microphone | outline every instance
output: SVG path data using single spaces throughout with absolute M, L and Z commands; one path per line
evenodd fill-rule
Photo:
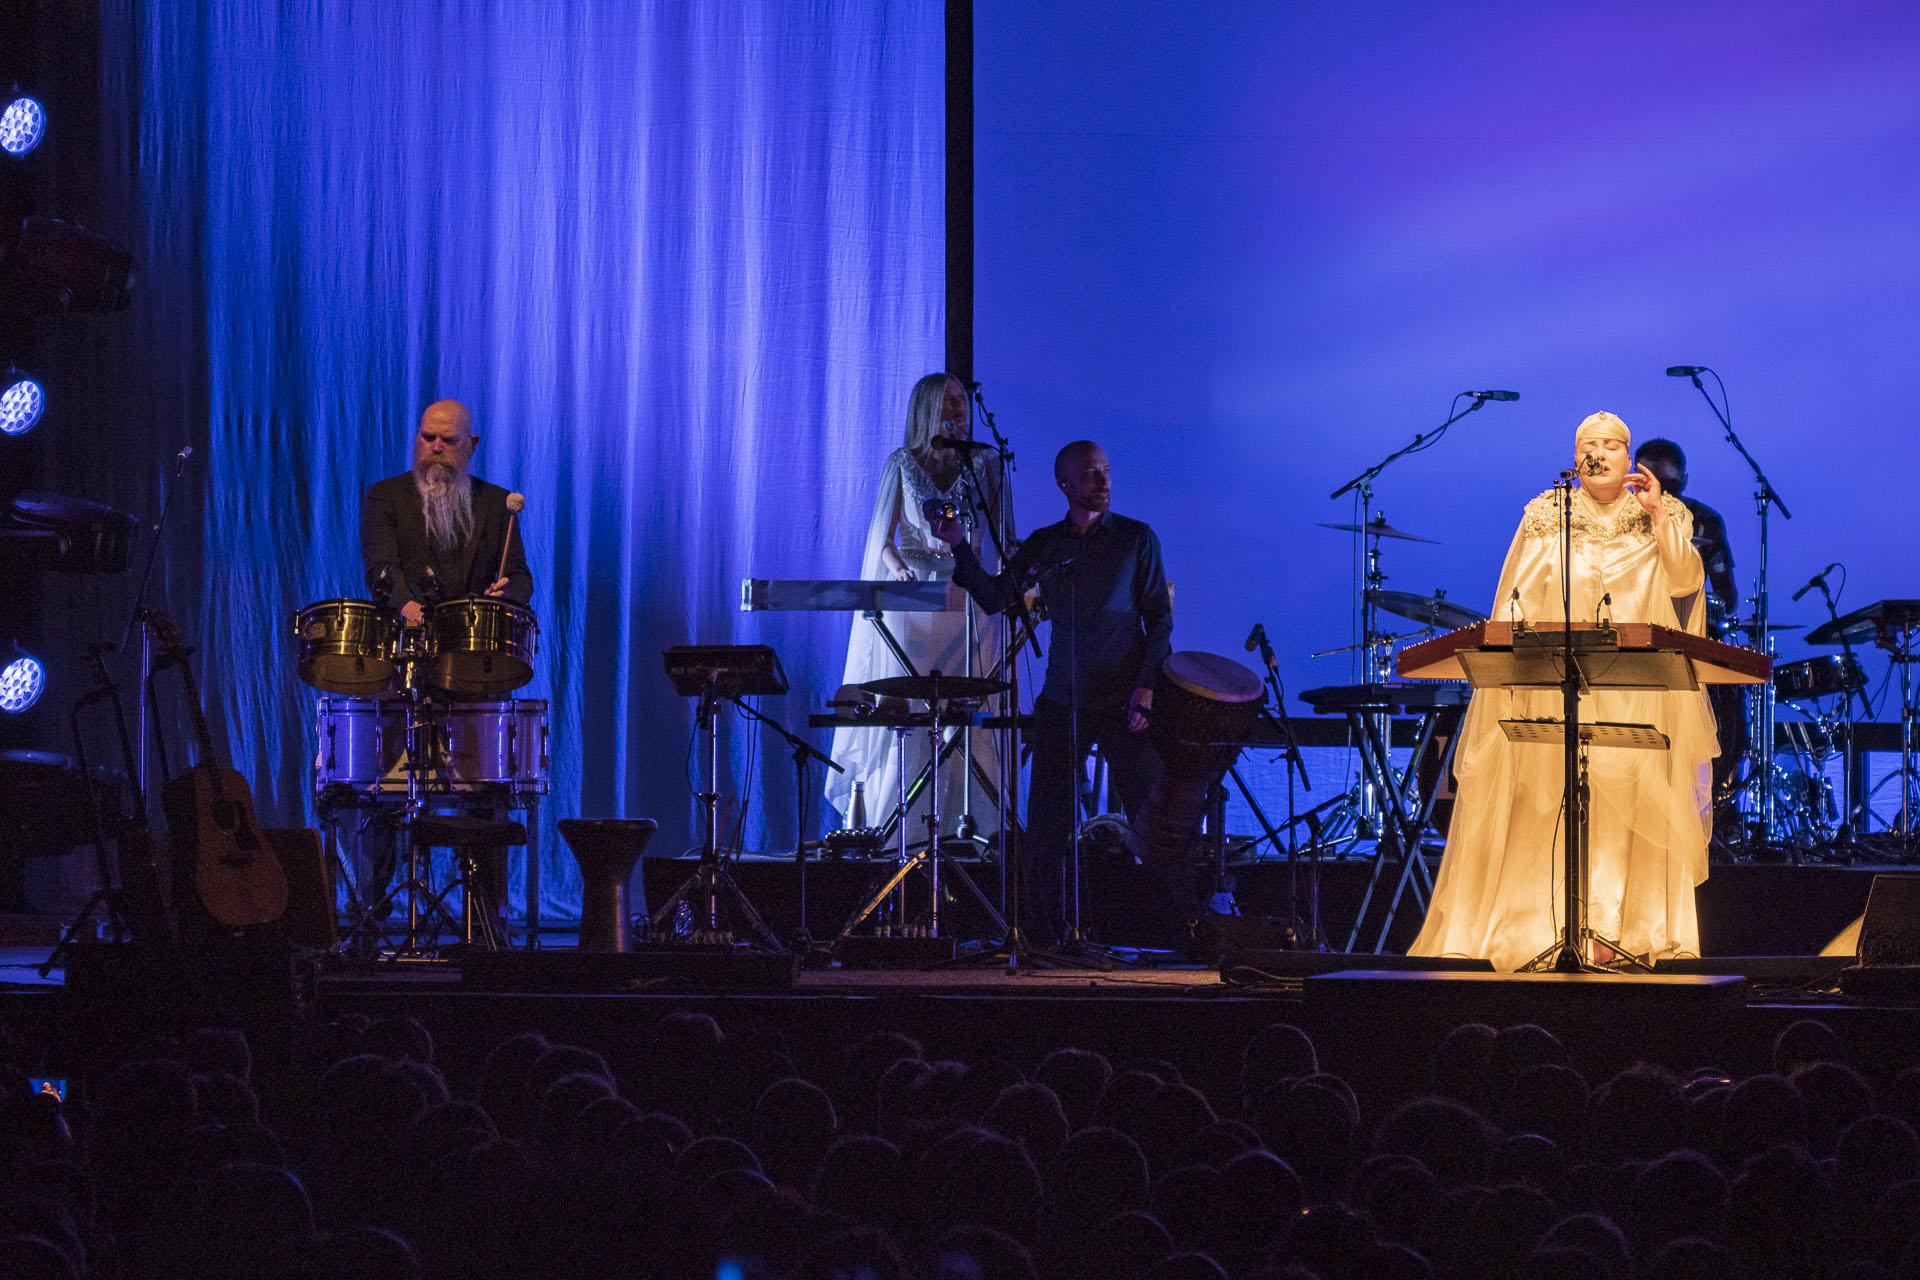
M 1665 371 L 1667 377 L 1694 377 L 1703 372 L 1710 371 L 1704 366 L 1678 365 L 1669 367 Z
M 1490 400 L 1497 401 L 1516 401 L 1519 397 L 1518 393 L 1510 390 L 1489 390 L 1485 391 L 1470 391 L 1462 393 L 1482 401 Z
M 176 454 L 176 466 L 184 465 L 194 454 L 194 448 L 190 445 L 186 445 Z
M 1244 646 L 1245 652 L 1252 652 L 1263 643 L 1265 639 L 1264 628 L 1262 624 L 1255 622 Z
M 1827 576 L 1836 569 L 1841 567 L 1838 561 L 1827 566 L 1792 595 L 1791 600 L 1796 602 L 1817 586 L 1825 587 Z
M 1583 473 L 1590 476 L 1600 474 L 1604 467 L 1596 455 L 1590 455 L 1583 462 L 1582 467 Z
M 996 447 L 992 444 L 941 434 L 932 437 L 931 443 L 934 448 L 954 450 L 964 452 L 969 451 L 992 450 Z

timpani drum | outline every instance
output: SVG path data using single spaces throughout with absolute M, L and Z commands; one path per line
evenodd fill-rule
M 519 689 L 532 678 L 531 659 L 537 651 L 538 625 L 532 609 L 503 599 L 476 596 L 447 601 L 432 609 L 427 669 L 429 683 L 438 689 L 461 697 L 498 698 Z
M 331 599 L 306 606 L 295 614 L 295 636 L 298 652 L 297 674 L 302 681 L 324 692 L 352 696 L 372 696 L 392 688 L 396 677 L 394 654 L 397 627 L 393 615 L 382 607 L 363 600 Z

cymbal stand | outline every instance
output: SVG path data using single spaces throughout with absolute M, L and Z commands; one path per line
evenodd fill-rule
M 1839 712 L 1844 724 L 1841 825 L 1837 837 L 1850 851 L 1855 844 L 1857 835 L 1865 830 L 1866 799 L 1858 785 L 1857 766 L 1859 755 L 1856 726 L 1862 720 L 1872 723 L 1875 712 L 1863 682 L 1850 689 Z M 1830 620 L 1838 632 L 1845 665 L 1849 670 L 1859 668 L 1850 637 L 1840 625 L 1836 599 L 1827 581 L 1827 574 L 1821 573 L 1814 580 L 1820 591 Z M 1861 713 L 1859 720 L 1853 715 L 1856 699 Z
M 1900 792 L 1901 803 L 1898 818 L 1888 829 L 1899 833 L 1905 856 L 1910 857 L 1914 854 L 1914 786 L 1916 778 L 1914 767 L 1916 713 L 1912 675 L 1913 664 L 1920 659 L 1913 646 L 1915 631 L 1909 626 L 1890 627 L 1883 624 L 1879 628 L 1876 643 L 1886 650 L 1899 673 L 1901 709 L 1900 724 L 1901 743 Z M 1885 786 L 1888 779 L 1883 778 L 1874 789 Z
M 1748 464 L 1756 482 L 1755 498 L 1760 524 L 1759 557 L 1755 583 L 1754 619 L 1763 653 L 1774 654 L 1774 639 L 1767 625 L 1770 619 L 1768 581 L 1770 543 L 1769 534 L 1770 509 L 1776 507 L 1784 519 L 1793 518 L 1762 468 L 1740 440 L 1730 423 L 1730 411 L 1722 411 L 1728 396 L 1723 382 L 1715 371 L 1702 367 L 1688 375 L 1693 387 L 1699 391 L 1723 429 L 1726 439 Z M 1751 776 L 1764 780 L 1758 789 L 1759 818 L 1763 841 L 1771 841 L 1775 833 L 1775 804 L 1773 780 L 1776 698 L 1771 680 L 1755 685 L 1756 702 L 1749 768 Z M 1698 373 L 1712 373 L 1720 390 L 1720 404 L 1705 390 Z M 1798 845 L 1792 847 L 1792 862 L 1799 863 Z
M 724 892 L 763 948 L 779 955 L 787 951 L 753 906 L 719 854 L 718 841 L 718 768 L 717 724 L 724 695 L 720 692 L 721 671 L 714 669 L 699 696 L 698 720 L 707 737 L 708 763 L 707 789 L 696 796 L 703 808 L 704 835 L 699 867 L 666 899 L 651 918 L 650 934 L 665 937 L 668 926 L 683 901 L 693 905 L 710 937 L 721 937 L 719 899 Z

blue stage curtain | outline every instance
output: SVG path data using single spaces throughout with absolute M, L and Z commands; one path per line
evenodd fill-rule
M 228 0 L 139 5 L 110 0 L 102 9 L 111 119 L 148 278 L 127 332 L 141 335 L 144 384 L 167 392 L 146 429 L 165 442 L 168 420 L 207 445 L 205 477 L 187 482 L 161 581 L 207 655 L 214 714 L 269 821 L 311 820 L 315 694 L 296 679 L 289 615 L 307 602 L 362 594 L 356 519 L 365 486 L 404 469 L 420 409 L 443 396 L 468 403 L 481 439 L 474 472 L 526 495 L 522 520 L 542 632 L 536 679 L 519 696 L 551 700 L 553 792 L 544 807 L 543 915 L 577 912 L 578 876 L 551 829 L 556 816 L 652 816 L 663 823 L 655 854 L 697 844 L 704 749 L 690 749 L 694 709 L 667 684 L 659 651 L 680 643 L 773 643 L 794 689 L 761 709 L 798 728 L 837 681 L 849 626 L 845 615 L 743 615 L 742 578 L 853 576 L 881 461 L 900 438 L 910 381 L 942 361 L 944 312 L 943 10 L 937 0 L 792 3 L 746 0 L 309 3 Z M 752 848 L 789 848 L 796 829 L 796 788 L 786 747 L 730 710 L 723 725 L 724 836 Z M 817 773 L 803 791 L 819 825 Z

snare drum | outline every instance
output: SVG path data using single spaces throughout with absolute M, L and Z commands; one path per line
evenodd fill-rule
M 375 787 L 400 767 L 404 757 L 406 706 L 391 700 L 334 697 L 319 700 L 316 767 L 316 792 L 336 784 L 362 789 Z
M 394 682 L 396 671 L 394 663 L 395 621 L 386 609 L 364 600 L 332 599 L 309 605 L 295 614 L 295 635 L 298 651 L 298 675 L 305 683 L 328 693 L 367 696 L 388 690 Z
M 447 776 L 456 789 L 485 785 L 507 786 L 518 792 L 546 793 L 550 789 L 548 747 L 548 703 L 542 699 L 460 704 L 446 711 L 443 762 Z
M 431 615 L 431 647 L 428 668 L 430 684 L 454 695 L 480 698 L 501 696 L 519 689 L 532 678 L 531 658 L 537 651 L 538 626 L 533 611 L 524 605 L 487 597 L 468 597 L 445 602 L 435 607 Z
M 1867 682 L 1863 669 L 1853 656 L 1834 653 L 1777 665 L 1773 669 L 1772 679 L 1777 696 L 1785 702 L 1807 701 L 1840 694 L 1850 694 L 1865 687 Z

